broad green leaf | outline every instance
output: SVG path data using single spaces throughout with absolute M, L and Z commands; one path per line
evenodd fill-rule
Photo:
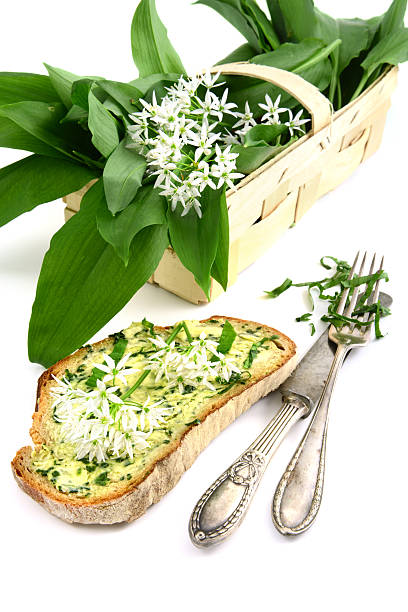
M 390 6 L 382 18 L 379 32 L 380 38 L 384 38 L 389 35 L 396 32 L 404 27 L 404 19 L 407 7 L 407 0 L 393 0 Z
M 307 38 L 316 36 L 317 23 L 313 0 L 279 0 L 279 5 L 284 18 L 286 31 L 289 40 L 300 41 Z
M 72 84 L 71 96 L 72 104 L 78 106 L 84 110 L 88 112 L 89 108 L 89 93 L 93 86 L 94 82 L 92 79 L 87 78 L 83 78 L 76 81 Z
M 58 101 L 58 95 L 53 87 L 49 77 L 45 75 L 41 75 L 28 73 L 4 72 L 0 72 L 0 105 L 8 104 L 23 101 L 33 101 L 54 102 Z
M 60 121 L 61 124 L 71 122 L 77 122 L 86 120 L 86 125 L 87 127 L 88 112 L 82 108 L 76 105 L 73 105 L 64 117 Z
M 146 168 L 146 158 L 133 150 L 126 147 L 125 140 L 122 140 L 115 150 L 108 159 L 104 170 L 103 177 L 104 187 L 108 208 L 113 215 L 122 210 L 132 201 L 142 183 L 143 176 Z
M 249 174 L 274 157 L 283 151 L 294 142 L 298 139 L 294 136 L 289 142 L 284 145 L 266 146 L 248 146 L 234 145 L 231 150 L 232 152 L 240 154 L 237 160 L 237 171 L 245 174 Z
M 132 244 L 127 268 L 112 249 L 101 237 L 96 226 L 96 213 L 103 197 L 103 181 L 98 181 L 84 196 L 80 211 L 69 220 L 54 236 L 44 259 L 39 279 L 30 322 L 28 342 L 30 360 L 48 367 L 81 346 L 115 315 L 154 272 L 168 243 L 167 226 L 157 225 L 142 229 Z
M 145 77 L 136 79 L 129 82 L 129 85 L 135 87 L 140 91 L 142 96 L 146 95 L 145 94 L 152 86 L 161 81 L 167 81 L 167 85 L 170 86 L 174 83 L 180 78 L 180 74 L 172 73 L 167 74 L 165 73 L 155 73 L 157 74 L 152 74 Z
M 9 119 L 0 116 L 0 147 L 10 148 L 28 151 L 42 155 L 59 158 L 66 158 L 66 156 L 37 138 L 36 138 Z
M 366 21 L 357 18 L 355 19 L 340 19 L 336 22 L 338 23 L 339 37 L 343 41 L 339 49 L 339 61 L 338 72 L 339 74 L 350 65 L 351 60 L 359 56 L 361 52 L 368 48 L 370 41 L 370 31 Z
M 133 113 L 140 109 L 140 105 L 136 103 L 143 94 L 138 88 L 126 83 L 124 83 L 106 80 L 99 80 L 98 84 L 112 99 L 120 104 L 127 113 Z
M 81 77 L 69 72 L 49 65 L 45 63 L 44 65 L 47 70 L 53 86 L 62 101 L 68 110 L 72 106 L 71 97 L 71 92 L 72 84 L 77 80 L 81 79 Z
M 119 139 L 116 121 L 110 113 L 97 98 L 91 90 L 88 97 L 89 107 L 89 117 L 88 122 L 89 128 L 92 134 L 92 142 L 96 149 L 107 159 L 111 153 L 119 145 Z
M 245 146 L 257 146 L 262 145 L 275 144 L 275 140 L 280 136 L 288 131 L 288 126 L 281 124 L 268 125 L 262 124 L 264 125 L 257 125 L 253 127 L 246 133 L 245 138 Z
M 255 0 L 242 0 L 241 4 L 247 15 L 252 17 L 255 22 L 259 32 L 264 37 L 267 42 L 266 49 L 269 50 L 269 48 L 275 49 L 279 47 L 280 43 L 279 39 L 271 23 L 268 19 Z
M 65 113 L 64 106 L 60 103 L 53 104 L 38 102 L 18 102 L 14 104 L 5 105 L 0 108 L 0 117 L 4 117 L 12 121 L 21 128 L 37 139 L 45 143 L 60 152 L 72 157 L 71 153 L 73 148 L 75 148 L 75 138 L 78 132 L 59 124 Z
M 167 205 L 166 201 L 152 185 L 148 185 L 139 189 L 135 198 L 126 209 L 114 216 L 109 212 L 105 199 L 101 204 L 98 210 L 97 217 L 97 223 L 99 231 L 102 236 L 107 242 L 113 246 L 116 252 L 126 265 L 128 264 L 130 246 L 135 236 L 145 227 L 152 225 L 163 225 L 167 223 L 166 216 L 166 211 Z
M 315 38 L 308 38 L 299 43 L 284 43 L 277 50 L 256 56 L 251 59 L 251 63 L 271 66 L 292 72 L 301 70 L 302 66 L 309 62 L 313 57 L 325 47 L 324 43 L 320 40 Z
M 195 4 L 202 4 L 211 8 L 217 12 L 236 28 L 256 51 L 258 53 L 262 52 L 262 47 L 260 46 L 257 34 L 249 24 L 242 12 L 233 6 L 221 0 L 198 0 Z
M 403 62 L 408 61 L 408 28 L 404 28 L 390 34 L 381 40 L 369 53 L 361 65 L 365 72 L 369 75 L 379 66 L 383 64 L 389 64 L 396 65 Z
M 225 188 L 220 197 L 220 209 L 219 232 L 217 249 L 215 258 L 211 270 L 211 275 L 223 288 L 225 292 L 228 284 L 229 262 L 229 219 L 225 192 Z
M 217 62 L 217 65 L 225 64 L 234 62 L 238 62 L 245 61 L 249 60 L 256 55 L 256 51 L 249 43 L 245 43 L 237 48 L 224 58 L 221 61 Z
M 0 227 L 21 214 L 29 211 L 41 204 L 52 201 L 78 190 L 98 175 L 98 171 L 73 163 L 68 160 L 46 158 L 37 155 L 33 155 L 0 169 Z
M 177 53 L 171 44 L 168 38 L 166 29 L 158 16 L 154 0 L 141 0 L 135 11 L 131 26 L 131 35 L 132 53 L 134 61 L 139 71 L 139 77 L 145 77 L 157 73 L 175 73 L 179 74 L 186 73 L 183 65 Z
M 234 328 L 228 320 L 226 320 L 223 327 L 219 342 L 217 347 L 217 351 L 225 355 L 229 352 L 237 336 L 237 334 Z
M 287 33 L 283 14 L 279 5 L 279 0 L 267 0 L 267 4 L 273 26 L 280 39 L 280 42 L 283 43 L 288 41 L 288 37 Z
M 192 272 L 198 285 L 202 288 L 208 298 L 211 286 L 211 272 L 217 251 L 219 232 L 220 206 L 220 198 L 221 194 L 219 190 L 215 191 L 207 187 L 200 196 L 200 200 L 202 212 L 201 220 L 193 208 L 185 216 L 181 216 L 180 207 L 173 211 L 169 208 L 168 219 L 171 244 L 183 265 Z

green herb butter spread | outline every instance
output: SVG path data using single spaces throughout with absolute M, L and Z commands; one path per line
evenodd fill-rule
M 35 471 L 49 480 L 59 492 L 82 497 L 97 497 L 107 485 L 111 487 L 138 477 L 144 469 L 162 455 L 163 446 L 177 442 L 188 428 L 198 423 L 202 404 L 247 381 L 254 363 L 271 358 L 271 352 L 280 352 L 276 336 L 265 338 L 261 327 L 254 329 L 243 323 L 235 331 L 228 322 L 229 329 L 224 329 L 224 320 L 213 319 L 204 323 L 188 320 L 174 338 L 169 348 L 162 348 L 175 328 L 155 334 L 149 322 L 135 323 L 116 336 L 111 358 L 107 358 L 104 348 L 91 347 L 75 370 L 65 372 L 61 393 L 51 407 L 51 417 L 45 421 L 47 443 L 32 453 L 32 464 Z M 129 427 L 129 411 L 132 418 L 137 419 L 136 439 L 123 432 L 122 424 Z M 171 357 L 182 351 L 184 368 L 179 367 L 172 377 Z M 120 371 L 105 383 L 100 381 L 109 379 L 107 362 L 117 364 L 118 371 L 122 362 L 127 362 Z M 91 405 L 87 397 L 98 397 L 99 408 L 94 410 L 77 407 Z M 205 378 L 205 372 L 217 366 L 218 376 Z M 120 422 L 117 416 L 127 402 L 126 414 Z M 99 456 L 94 456 L 92 445 L 101 447 Z M 104 405 L 102 399 L 106 387 L 108 395 Z M 80 410 L 82 416 L 75 420 L 75 411 Z M 201 360 L 199 364 L 203 371 L 197 369 L 197 354 Z M 221 353 L 222 346 L 229 348 L 226 354 Z M 189 352 L 194 344 L 198 353 Z M 101 415 L 105 405 L 107 418 Z M 85 425 L 84 436 L 78 430 Z M 69 387 L 70 396 L 66 391 L 65 382 Z M 98 365 L 105 367 L 104 371 L 98 370 Z M 99 380 L 96 388 L 95 371 Z M 116 358 L 121 346 L 120 360 Z M 171 363 L 166 365 L 166 354 Z M 94 434 L 97 425 L 98 435 Z

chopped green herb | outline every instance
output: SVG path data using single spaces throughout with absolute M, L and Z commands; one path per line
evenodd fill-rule
M 313 297 L 311 292 L 314 288 L 318 290 L 318 298 L 329 302 L 327 312 L 321 317 L 322 321 L 332 324 L 338 328 L 347 323 L 352 323 L 357 327 L 363 328 L 370 326 L 374 320 L 375 335 L 377 339 L 382 337 L 379 325 L 380 318 L 388 315 L 392 312 L 383 306 L 379 300 L 375 303 L 369 305 L 363 304 L 371 294 L 378 279 L 389 281 L 388 275 L 382 269 L 373 274 L 360 277 L 356 275 L 351 279 L 348 278 L 350 273 L 351 267 L 346 261 L 338 259 L 332 256 L 325 256 L 319 261 L 323 268 L 333 271 L 333 275 L 319 280 L 294 284 L 290 279 L 286 279 L 283 284 L 271 291 L 264 292 L 273 299 L 291 287 L 307 287 L 309 295 L 312 300 L 312 311 L 313 309 Z M 336 312 L 340 301 L 343 289 L 359 287 L 364 284 L 368 286 L 360 295 L 351 317 L 340 315 Z M 375 316 L 367 321 L 359 321 L 356 317 L 366 312 L 371 313 Z M 312 313 L 310 312 L 297 317 L 295 321 L 309 321 Z M 310 321 L 311 335 L 315 333 L 315 325 Z M 328 293 L 328 289 L 339 288 L 333 293 Z
M 226 320 L 223 326 L 222 331 L 217 348 L 217 351 L 225 356 L 229 352 L 237 335 L 237 334 L 234 328 L 228 320 Z M 210 361 L 215 361 L 219 359 L 214 355 Z
M 190 422 L 186 423 L 187 426 L 200 424 L 201 423 L 200 419 L 196 419 Z
M 154 324 L 150 322 L 145 318 L 143 318 L 142 323 L 144 329 L 147 329 L 152 337 L 156 337 L 156 335 L 154 331 Z
M 122 332 L 119 332 L 110 336 L 115 338 L 116 342 L 110 356 L 117 364 L 123 356 L 127 347 L 128 341 Z M 92 387 L 96 387 L 97 383 L 97 380 L 101 380 L 105 375 L 107 373 L 96 367 L 95 366 L 92 370 L 92 375 L 88 378 L 86 382 L 87 386 Z
M 73 373 L 71 373 L 69 369 L 66 369 L 64 375 L 67 381 L 71 382 L 74 378 L 75 377 Z
M 108 472 L 103 472 L 97 476 L 94 481 L 95 484 L 101 486 L 106 486 L 109 481 L 108 474 Z
M 277 339 L 280 337 L 276 335 L 269 337 L 265 337 L 260 340 L 252 345 L 249 351 L 248 357 L 245 360 L 243 365 L 245 369 L 249 369 L 252 365 L 254 360 L 257 356 L 260 348 L 265 342 Z

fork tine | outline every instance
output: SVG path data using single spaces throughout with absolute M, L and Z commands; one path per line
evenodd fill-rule
M 347 289 L 343 289 L 343 290 L 339 304 L 337 309 L 337 313 L 341 315 L 341 314 L 343 314 L 344 307 L 350 290 L 348 287 Z M 355 271 L 360 253 L 358 250 L 354 262 L 349 274 L 348 279 L 349 280 L 351 280 L 355 272 Z
M 369 318 L 370 314 L 369 312 L 366 313 L 357 317 L 361 322 L 367 322 Z M 376 254 L 374 254 L 371 264 L 369 272 L 369 275 L 372 275 L 374 272 L 376 256 Z M 373 303 L 372 298 L 373 300 L 373 293 L 370 294 L 367 299 L 367 304 Z M 366 286 L 367 288 L 367 283 Z
M 350 302 L 346 311 L 345 312 L 345 316 L 350 317 L 354 310 L 357 300 L 359 293 L 359 286 L 355 286 L 351 296 Z M 365 252 L 361 263 L 360 268 L 358 275 L 358 276 L 362 276 L 364 274 L 362 274 L 364 269 L 367 252 Z

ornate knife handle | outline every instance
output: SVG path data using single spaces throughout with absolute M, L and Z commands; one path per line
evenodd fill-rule
M 221 541 L 230 535 L 241 523 L 247 511 L 267 466 L 272 456 L 289 429 L 301 418 L 306 416 L 310 413 L 311 407 L 309 400 L 300 396 L 283 397 L 284 404 L 281 409 L 254 442 L 207 490 L 197 503 L 190 518 L 189 527 L 190 538 L 197 547 L 208 547 Z
M 297 535 L 307 530 L 314 521 L 320 508 L 323 491 L 329 408 L 331 396 L 338 374 L 349 349 L 345 346 L 339 346 L 337 350 L 324 388 L 310 423 L 302 439 L 277 486 L 272 504 L 272 519 L 278 531 L 284 535 Z

